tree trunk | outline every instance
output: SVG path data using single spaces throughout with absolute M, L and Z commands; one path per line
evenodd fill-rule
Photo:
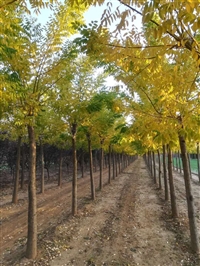
M 109 149 L 108 160 L 108 184 L 112 183 L 111 182 L 111 145 L 109 145 Z
M 168 146 L 168 174 L 169 178 L 170 194 L 171 202 L 172 216 L 174 219 L 178 217 L 178 213 L 176 201 L 176 197 L 174 183 L 173 175 L 172 158 L 172 154 L 169 144 Z
M 47 175 L 48 181 L 50 181 L 50 177 L 49 168 L 48 166 L 45 166 L 46 172 L 47 170 Z
M 44 152 L 42 140 L 40 138 L 40 149 L 41 165 L 41 178 L 40 193 L 42 193 L 43 195 L 44 191 Z
M 113 150 L 112 154 L 113 168 L 113 180 L 114 180 L 116 176 L 115 173 L 115 154 Z
M 149 166 L 151 174 L 151 176 L 153 176 L 153 172 L 152 159 L 152 153 L 153 152 L 149 151 Z
M 58 186 L 61 187 L 62 181 L 62 172 L 63 158 L 63 152 L 61 148 L 60 152 L 59 161 L 59 166 L 58 181 Z
M 159 167 L 158 171 L 159 177 L 158 175 L 159 183 L 159 189 L 162 189 L 161 175 L 162 174 L 161 167 L 161 162 L 160 153 L 158 149 L 157 151 L 158 155 L 158 159 Z
M 73 216 L 77 214 L 77 163 L 76 146 L 76 140 L 77 124 L 73 122 L 71 130 L 72 136 L 72 143 L 73 161 L 73 170 L 72 187 L 72 214 Z
M 121 154 L 118 154 L 118 163 L 119 175 L 121 172 Z
M 166 159 L 166 147 L 167 146 L 163 145 L 163 174 L 164 180 L 165 196 L 165 201 L 168 201 L 169 199 L 169 192 L 168 185 L 167 174 Z
M 29 147 L 30 150 L 29 173 L 28 198 L 29 202 L 28 203 L 28 230 L 27 243 L 26 254 L 27 258 L 32 259 L 34 259 L 37 255 L 37 208 L 36 187 L 36 147 L 35 136 L 34 127 L 29 125 L 28 127 Z
M 81 150 L 81 173 L 83 179 L 84 177 L 84 152 L 82 148 Z
M 95 200 L 95 186 L 93 174 L 93 162 L 92 151 L 91 144 L 91 140 L 90 136 L 91 137 L 89 133 L 87 133 L 88 146 L 89 158 L 90 174 L 90 180 L 91 192 L 91 196 L 92 200 Z
M 200 156 L 199 147 L 199 143 L 197 143 L 197 163 L 198 169 L 198 173 L 199 183 L 200 181 Z
M 182 157 L 183 168 L 184 178 L 185 183 L 186 195 L 188 210 L 189 225 L 190 229 L 191 247 L 194 252 L 199 253 L 200 251 L 199 241 L 198 234 L 197 224 L 195 214 L 194 200 L 192 190 L 191 182 L 190 178 L 189 165 L 187 153 L 187 151 L 185 139 L 183 136 L 179 135 L 179 140 Z
M 104 154 L 102 144 L 103 146 L 103 142 L 101 141 L 100 156 L 100 174 L 99 185 L 99 189 L 102 190 L 103 186 L 103 162 Z
M 117 166 L 118 162 L 117 157 L 117 152 L 115 155 L 115 168 L 116 178 L 118 175 L 118 164 Z
M 181 156 L 179 151 L 178 151 L 179 165 L 179 172 L 182 173 L 182 168 L 181 165 L 182 167 L 181 160 Z
M 15 175 L 14 186 L 12 199 L 12 203 L 13 203 L 17 204 L 18 202 L 18 195 L 19 185 L 20 169 L 20 155 L 21 147 L 22 137 L 18 137 L 17 155 L 16 162 Z
M 21 172 L 21 189 L 23 190 L 24 189 L 24 185 L 25 173 L 25 148 L 23 143 L 22 148 L 22 157 Z
M 155 152 L 154 151 L 152 152 L 153 156 L 153 174 L 154 184 L 157 184 L 156 171 L 156 167 L 155 156 Z

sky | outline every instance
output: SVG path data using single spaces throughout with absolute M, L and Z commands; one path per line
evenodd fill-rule
M 102 14 L 106 7 L 106 2 L 104 5 L 100 6 L 95 6 L 97 7 L 92 6 L 86 11 L 84 16 L 87 24 L 91 22 L 93 20 L 100 20 Z M 40 9 L 41 14 L 37 15 L 38 20 L 41 24 L 45 24 L 48 20 L 48 19 L 51 14 L 51 10 L 46 8 L 47 9 Z M 117 3 L 117 1 L 113 1 L 116 3 Z M 105 1 L 108 2 L 108 1 L 109 0 Z M 115 5 L 116 7 L 116 4 Z
M 105 0 L 105 2 L 103 5 L 94 7 L 95 6 L 92 6 L 86 11 L 84 15 L 86 22 L 86 24 L 88 24 L 92 21 L 96 20 L 100 21 L 102 15 L 104 11 L 107 7 L 107 3 L 112 1 L 108 0 Z M 48 20 L 50 15 L 51 15 L 51 11 L 48 9 L 41 9 L 41 14 L 37 16 L 39 22 L 44 25 Z M 123 5 L 121 3 L 121 6 L 118 0 L 113 0 L 112 3 L 112 10 L 115 10 L 116 8 L 116 7 L 120 6 L 120 10 L 123 11 L 124 9 Z M 139 26 L 141 22 L 140 21 L 138 17 L 136 20 L 136 24 Z
M 104 11 L 107 7 L 107 3 L 110 2 L 111 2 L 110 0 L 106 0 L 104 4 L 100 6 L 95 6 L 97 7 L 92 6 L 86 11 L 84 15 L 86 22 L 86 24 L 88 24 L 92 21 L 96 21 L 94 20 L 100 21 L 102 15 Z M 49 16 L 51 15 L 51 11 L 48 9 L 42 9 L 40 14 L 38 15 L 37 16 L 38 22 L 39 22 L 44 25 L 48 22 Z M 110 86 L 114 86 L 119 85 L 119 83 L 115 81 L 113 77 L 111 76 L 107 78 L 107 85 Z M 115 10 L 120 4 L 118 0 L 113 0 L 115 1 L 112 1 L 112 10 Z M 140 22 L 137 18 L 136 22 L 138 25 L 139 27 L 140 23 Z M 124 11 L 124 8 L 121 4 L 120 9 L 120 10 Z M 115 26 L 114 28 L 115 23 L 112 27 L 114 31 Z

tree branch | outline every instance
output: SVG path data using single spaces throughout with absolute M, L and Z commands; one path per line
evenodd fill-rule
M 105 43 L 100 43 L 100 44 L 112 47 L 119 48 L 128 49 L 126 48 L 133 49 L 143 49 L 152 48 L 165 47 L 169 47 L 173 48 L 175 45 L 176 44 L 161 45 L 154 45 L 150 46 L 152 45 L 140 46 L 129 46 L 117 45 Z

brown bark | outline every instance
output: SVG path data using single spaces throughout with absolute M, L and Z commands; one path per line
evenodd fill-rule
M 168 146 L 168 172 L 169 182 L 170 192 L 171 204 L 172 216 L 174 219 L 178 217 L 178 211 L 177 207 L 176 198 L 174 182 L 173 174 L 172 159 L 172 154 L 169 144 Z
M 152 176 L 153 176 L 153 172 L 152 159 L 152 153 L 153 152 L 149 151 L 149 168 Z
M 159 185 L 159 189 L 162 189 L 161 174 L 162 173 L 161 168 L 161 161 L 160 154 L 159 150 L 157 150 L 158 156 L 158 161 L 159 165 L 158 174 Z
M 175 170 L 174 157 L 174 153 L 172 151 L 172 166 L 173 170 Z
M 116 176 L 115 167 L 115 153 L 113 150 L 112 154 L 113 168 L 113 178 L 114 180 Z
M 88 146 L 89 158 L 90 174 L 90 180 L 91 192 L 91 196 L 92 200 L 95 200 L 95 186 L 93 172 L 93 160 L 92 151 L 91 144 L 91 140 L 90 136 L 91 137 L 89 133 L 87 133 Z
M 28 232 L 27 243 L 26 254 L 27 258 L 32 259 L 36 258 L 37 252 L 37 209 L 36 188 L 36 147 L 35 136 L 34 127 L 29 125 L 28 127 L 29 147 L 30 156 L 29 167 L 29 175 L 28 196 L 28 201 L 29 199 L 28 206 Z
M 121 154 L 118 154 L 118 165 L 119 173 L 121 173 Z
M 179 164 L 179 172 L 182 173 L 181 160 L 181 156 L 179 151 L 178 150 L 178 154 Z
M 77 213 L 77 162 L 76 145 L 76 140 L 77 124 L 73 122 L 71 130 L 72 136 L 72 143 L 73 161 L 73 169 L 72 186 L 72 215 L 76 215 Z
M 165 201 L 168 201 L 169 199 L 169 192 L 168 185 L 167 174 L 166 159 L 166 147 L 167 146 L 163 145 L 163 174 L 164 180 L 165 196 Z
M 100 156 L 100 174 L 99 185 L 99 189 L 102 190 L 103 186 L 103 162 L 104 154 L 103 150 L 102 145 L 103 144 L 101 140 Z
M 18 195 L 19 185 L 20 169 L 20 155 L 21 147 L 22 137 L 18 137 L 17 153 L 16 164 L 15 175 L 14 186 L 12 199 L 12 203 L 18 203 Z
M 111 182 L 111 145 L 109 145 L 109 149 L 108 160 L 108 184 L 112 183 Z
M 154 184 L 157 184 L 156 169 L 156 165 L 155 158 L 155 152 L 153 151 L 152 153 L 153 157 L 152 155 L 153 159 L 153 174 Z
M 47 176 L 49 182 L 50 181 L 50 177 L 49 168 L 47 165 L 45 168 L 47 172 Z
M 82 148 L 81 150 L 81 173 L 83 179 L 84 177 L 84 152 Z
M 115 153 L 114 157 L 115 155 L 115 174 L 117 178 L 118 175 L 118 165 L 117 154 Z
M 198 235 L 197 224 L 195 214 L 195 210 L 194 201 L 191 183 L 190 177 L 189 166 L 188 158 L 187 153 L 187 149 L 185 139 L 183 136 L 179 135 L 179 140 L 182 157 L 183 169 L 185 185 L 186 192 L 186 196 L 188 211 L 189 224 L 190 230 L 191 246 L 192 250 L 196 253 L 199 253 L 200 251 L 199 239 Z
M 176 194 L 174 184 L 173 170 L 172 161 L 172 152 L 169 145 L 168 146 L 168 172 L 169 182 L 170 194 L 171 202 L 172 216 L 173 218 L 177 218 L 178 216 L 178 211 L 176 201 Z

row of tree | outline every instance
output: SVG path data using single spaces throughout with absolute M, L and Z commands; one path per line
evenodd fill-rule
M 53 144 L 61 148 L 66 145 L 71 146 L 73 154 L 73 190 L 72 213 L 76 214 L 76 184 L 77 180 L 76 153 L 77 142 L 78 138 L 87 140 L 88 151 L 99 148 L 103 159 L 103 150 L 108 151 L 112 148 L 117 152 L 144 154 L 150 152 L 161 150 L 163 146 L 168 145 L 168 157 L 171 150 L 176 150 L 180 148 L 182 156 L 191 236 L 193 251 L 199 252 L 198 234 L 195 225 L 195 219 L 194 202 L 189 175 L 189 166 L 187 156 L 187 147 L 192 151 L 200 140 L 200 89 L 199 82 L 200 50 L 199 15 L 200 7 L 197 1 L 180 1 L 176 0 L 172 2 L 155 0 L 151 1 L 144 0 L 140 1 L 118 1 L 119 6 L 113 7 L 112 0 L 108 2 L 99 25 L 96 21 L 88 26 L 83 25 L 83 13 L 91 5 L 104 4 L 103 0 L 70 0 L 53 6 L 53 15 L 44 28 L 25 14 L 26 1 L 10 1 L 3 0 L 0 6 L 1 12 L 0 17 L 4 22 L 4 26 L 0 28 L 1 42 L 0 52 L 1 60 L 0 75 L 1 79 L 0 90 L 1 95 L 0 102 L 1 131 L 6 132 L 8 137 L 18 139 L 19 147 L 21 142 L 26 138 L 30 148 L 29 163 L 29 209 L 27 254 L 28 258 L 34 258 L 37 252 L 36 245 L 37 232 L 36 211 L 36 142 Z M 101 91 L 107 74 L 111 74 L 124 85 L 121 89 L 118 85 L 111 91 Z M 39 9 L 45 4 L 41 1 L 30 0 L 32 8 Z M 71 42 L 65 39 L 77 31 L 82 35 Z M 137 28 L 135 22 L 136 16 L 140 16 L 143 24 Z M 117 24 L 114 31 L 110 30 L 112 22 Z M 103 67 L 104 71 L 101 75 L 96 67 Z M 100 169 L 100 177 L 102 171 L 102 165 Z M 102 183 L 100 178 L 100 188 Z

